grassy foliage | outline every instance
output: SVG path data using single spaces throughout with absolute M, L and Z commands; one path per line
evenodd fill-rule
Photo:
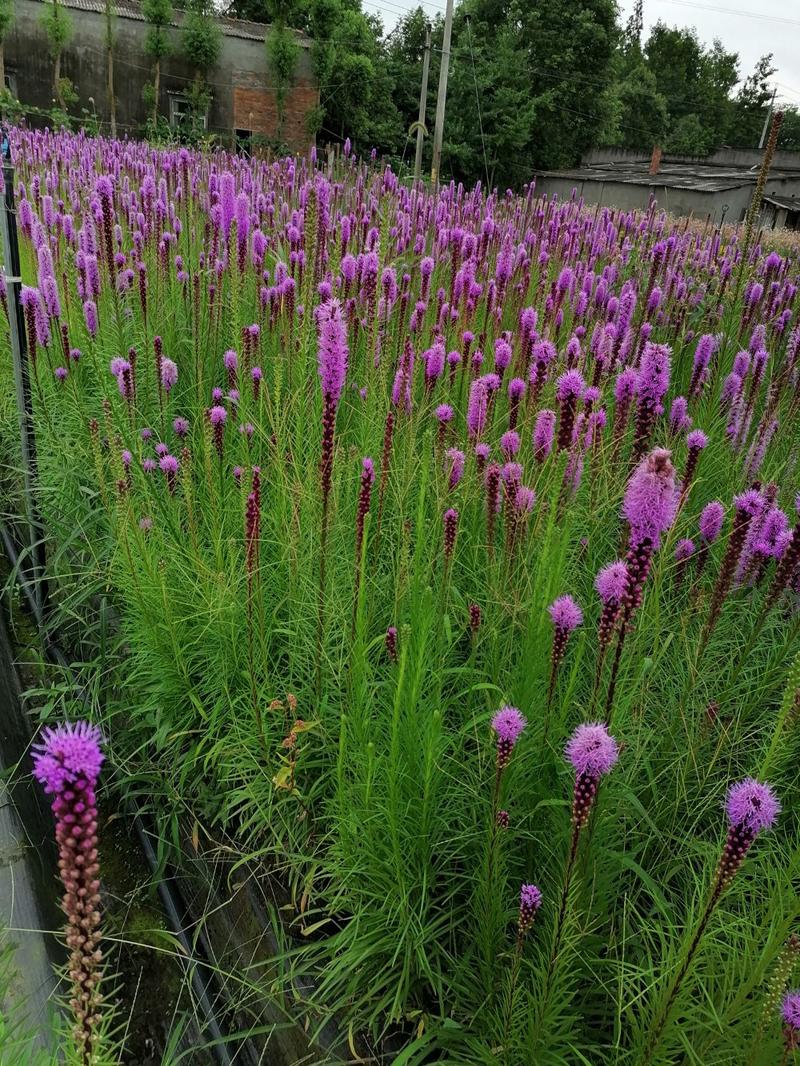
M 436 198 L 399 187 L 393 177 L 346 159 L 333 174 L 296 159 L 276 164 L 46 134 L 16 133 L 17 179 L 35 217 L 23 235 L 24 278 L 41 286 L 36 227 L 46 225 L 72 360 L 65 360 L 56 320 L 33 365 L 40 496 L 56 590 L 55 619 L 67 633 L 96 719 L 108 738 L 109 780 L 154 810 L 167 848 L 179 849 L 187 825 L 208 844 L 235 839 L 236 860 L 260 863 L 287 898 L 286 992 L 314 1029 L 331 1015 L 374 1036 L 399 1032 L 402 1063 L 647 1064 L 646 1048 L 707 897 L 726 830 L 722 802 L 731 781 L 767 773 L 785 807 L 774 832 L 760 836 L 711 922 L 669 1017 L 654 1063 L 778 1062 L 782 1040 L 774 1006 L 764 1015 L 770 975 L 797 920 L 798 832 L 795 788 L 798 627 L 794 592 L 760 621 L 774 562 L 759 583 L 734 588 L 702 657 L 698 647 L 730 522 L 732 496 L 747 487 L 747 451 L 765 410 L 780 420 L 758 475 L 793 517 L 798 390 L 759 247 L 739 264 L 736 237 L 686 229 L 653 211 L 641 218 L 565 205 L 444 188 Z M 536 462 L 530 438 L 539 407 L 553 407 L 568 339 L 582 325 L 580 367 L 588 380 L 598 367 L 592 329 L 618 313 L 596 297 L 602 272 L 615 301 L 632 278 L 639 293 L 631 327 L 639 330 L 653 283 L 665 291 L 650 339 L 673 347 L 669 400 L 688 393 L 698 336 L 722 335 L 707 381 L 688 410 L 710 439 L 685 503 L 658 553 L 621 660 L 613 731 L 622 748 L 581 841 L 556 958 L 551 956 L 568 850 L 573 777 L 562 750 L 575 725 L 602 712 L 593 698 L 599 607 L 592 583 L 599 568 L 625 552 L 620 507 L 629 474 L 630 428 L 615 445 L 613 364 L 596 375 L 609 425 L 587 453 L 577 488 L 565 483 L 566 451 Z M 518 411 L 523 479 L 538 499 L 511 544 L 507 502 L 488 543 L 485 482 L 464 426 L 473 372 L 467 359 L 426 388 L 421 357 L 441 329 L 446 350 L 465 351 L 464 330 L 471 330 L 490 370 L 494 340 L 512 331 L 513 373 L 529 378 L 519 316 L 535 306 L 539 330 L 559 347 L 536 402 L 525 396 Z M 314 309 L 331 294 L 342 298 L 348 329 L 349 371 L 336 415 L 324 585 L 320 592 L 321 416 Z M 763 321 L 769 357 L 745 446 L 732 449 L 719 393 L 737 351 Z M 503 702 L 520 707 L 529 721 L 501 783 L 511 827 L 498 836 L 491 825 L 495 754 L 489 718 Z M 726 526 L 701 576 L 691 564 L 680 578 L 673 551 L 712 498 L 726 504 Z M 566 592 L 582 604 L 586 623 L 570 638 L 551 707 L 546 706 L 553 630 L 546 606 Z M 518 885 L 539 884 L 545 900 L 524 948 L 511 1010 Z M 99 258 L 98 331 L 91 336 L 81 304 L 79 254 Z M 255 466 L 260 468 L 260 532 L 254 564 L 248 572 L 245 514 Z M 359 485 L 365 455 L 377 468 L 361 555 L 355 552 Z M 587 306 L 579 310 L 580 277 L 564 296 L 557 326 L 554 284 L 565 266 L 596 274 Z M 409 410 L 392 403 L 393 383 L 407 339 L 416 353 Z M 510 406 L 503 382 L 483 436 L 498 462 Z M 671 448 L 679 474 L 686 462 L 686 439 L 663 414 L 652 439 Z M 181 462 L 172 493 L 162 470 L 144 470 L 159 440 Z M 477 292 L 472 309 L 453 292 L 461 261 L 472 258 Z M 464 478 L 452 489 L 444 450 L 453 445 L 467 452 Z M 208 417 L 215 387 L 228 413 L 218 451 Z M 179 374 L 169 392 L 159 386 L 155 337 Z M 757 276 L 766 287 L 753 319 L 742 321 L 747 284 Z M 459 510 L 451 563 L 443 553 L 443 513 Z M 113 179 L 113 227 L 104 222 L 99 174 Z M 115 357 L 128 358 L 136 392 L 108 371 Z M 44 220 L 58 200 L 77 235 Z M 435 408 L 446 401 L 456 411 L 442 441 Z M 429 297 L 422 297 L 421 258 L 435 256 Z M 388 307 L 384 269 L 394 269 L 401 295 Z M 785 296 L 798 268 L 788 260 L 775 278 Z M 386 652 L 385 633 L 397 628 L 397 662 Z M 657 269 L 652 250 L 666 240 L 670 253 Z M 481 628 L 470 629 L 470 604 L 481 607 Z M 476 236 L 464 256 L 456 228 Z M 172 430 L 175 417 L 189 419 L 185 439 Z M 239 353 L 230 381 L 222 354 Z M 355 255 L 361 280 L 344 283 Z M 384 463 L 388 411 L 395 421 Z M 260 263 L 255 225 L 267 239 Z M 73 711 L 65 685 L 61 711 Z

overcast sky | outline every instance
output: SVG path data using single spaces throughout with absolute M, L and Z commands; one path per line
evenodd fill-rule
M 670 25 L 690 26 L 695 28 L 701 40 L 708 42 L 718 36 L 726 48 L 739 53 L 741 76 L 746 77 L 761 54 L 772 52 L 777 71 L 774 77 L 780 102 L 800 106 L 800 0 L 673 0 L 644 0 L 645 38 L 650 26 L 660 19 Z M 392 29 L 403 13 L 416 7 L 419 0 L 361 0 L 367 12 L 381 14 L 386 31 Z M 445 0 L 422 0 L 423 9 L 433 14 L 444 11 Z M 633 8 L 633 0 L 619 0 L 623 25 Z

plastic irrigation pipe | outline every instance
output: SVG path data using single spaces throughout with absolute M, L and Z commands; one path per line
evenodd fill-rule
M 9 561 L 15 574 L 16 583 L 37 623 L 44 640 L 46 653 L 62 668 L 69 670 L 69 662 L 61 649 L 42 628 L 42 617 L 40 608 L 21 574 L 18 553 L 6 524 L 0 521 L 0 532 Z M 211 1050 L 220 1066 L 233 1066 L 233 1061 L 207 991 L 212 982 L 212 977 L 206 982 L 201 978 L 198 967 L 193 965 L 191 971 L 192 988 L 206 1021 L 207 1032 L 211 1039 Z M 179 942 L 188 960 L 208 963 L 208 959 L 196 960 L 196 954 L 183 927 L 182 913 L 186 913 L 186 908 L 179 906 L 177 893 L 169 881 L 158 877 L 157 884 L 159 896 L 173 933 Z M 126 801 L 127 812 L 132 818 L 137 837 L 155 881 L 158 868 L 157 857 L 138 812 L 130 802 Z

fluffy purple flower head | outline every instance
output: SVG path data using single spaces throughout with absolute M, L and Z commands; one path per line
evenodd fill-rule
M 701 513 L 698 524 L 702 539 L 707 543 L 711 543 L 716 540 L 721 531 L 724 520 L 724 507 L 720 501 L 712 501 L 706 505 Z
M 145 473 L 153 473 L 157 468 L 157 464 L 155 460 L 151 457 L 147 457 L 142 460 L 142 468 Z
M 33 745 L 33 775 L 44 787 L 47 794 L 61 793 L 82 779 L 95 786 L 104 757 L 102 750 L 102 740 L 99 728 L 82 720 L 74 723 L 62 723 L 54 729 L 44 728 L 41 741 Z
M 183 438 L 188 434 L 190 426 L 188 421 L 185 417 L 178 416 L 173 421 L 173 429 L 177 436 Z
M 491 454 L 491 448 L 489 444 L 485 442 L 478 442 L 475 446 L 474 452 L 477 458 L 482 461 L 487 461 Z
M 220 403 L 223 398 L 223 390 L 219 387 L 214 387 L 212 390 L 212 401 L 215 403 Z
M 763 509 L 765 501 L 759 492 L 755 489 L 751 489 L 734 497 L 734 505 L 737 511 L 741 512 L 748 515 L 752 518 L 759 514 Z
M 60 366 L 55 368 L 54 373 L 55 379 L 62 383 L 66 379 L 68 375 L 68 370 L 64 367 Z
M 318 308 L 316 316 L 318 332 L 318 366 L 323 394 L 328 402 L 336 406 L 339 401 L 347 372 L 348 359 L 347 333 L 340 303 L 337 299 L 330 299 Z
M 674 556 L 676 560 L 680 562 L 688 560 L 694 554 L 695 548 L 694 542 L 688 538 L 681 538 L 678 542 L 675 548 Z
M 583 620 L 582 610 L 575 600 L 570 595 L 565 595 L 556 599 L 548 608 L 548 612 L 555 627 L 569 633 L 582 624 Z
M 122 357 L 116 356 L 110 362 L 110 371 L 113 376 L 118 377 L 122 374 L 124 370 L 130 366 L 127 360 Z
M 131 465 L 133 458 L 131 451 L 128 449 L 123 449 L 121 453 L 121 460 L 124 467 L 127 468 Z
M 508 384 L 508 393 L 509 397 L 512 401 L 517 402 L 522 398 L 526 390 L 526 384 L 523 378 L 515 377 L 510 380 Z
M 161 361 L 161 383 L 164 390 L 168 393 L 178 381 L 178 368 L 174 361 L 165 357 Z
M 659 406 L 669 386 L 670 372 L 671 348 L 667 345 L 659 345 L 648 341 L 645 345 L 641 360 L 636 389 L 639 399 L 655 406 Z
M 678 396 L 673 401 L 670 411 L 670 427 L 675 432 L 681 432 L 689 428 L 691 424 L 691 419 L 688 413 L 688 400 L 683 396 Z
M 580 398 L 585 390 L 585 383 L 583 378 L 579 371 L 573 369 L 564 373 L 557 379 L 556 386 L 556 396 L 559 402 L 564 402 L 568 397 Z
M 527 724 L 526 719 L 516 707 L 506 705 L 496 712 L 491 721 L 491 728 L 500 740 L 512 746 L 516 743 Z
M 374 465 L 373 461 L 369 456 L 362 459 L 362 477 L 366 479 L 370 484 L 374 484 L 375 476 Z
M 452 421 L 454 412 L 452 407 L 448 404 L 443 403 L 437 406 L 435 414 L 438 421 L 442 424 L 446 424 Z
M 219 405 L 214 405 L 209 411 L 209 421 L 213 427 L 222 426 L 225 422 L 227 418 L 227 410 L 223 407 Z
M 236 352 L 232 349 L 226 351 L 223 356 L 223 364 L 226 370 L 235 372 L 238 368 L 238 357 Z
M 603 605 L 612 605 L 620 603 L 627 587 L 628 577 L 628 571 L 626 565 L 623 561 L 615 561 L 602 568 L 598 573 L 595 580 L 595 588 Z
M 254 382 L 262 380 L 263 373 L 260 367 L 254 366 L 251 370 L 251 377 Z
M 605 725 L 601 723 L 583 723 L 577 727 L 566 745 L 565 754 L 578 775 L 596 778 L 608 773 L 618 760 L 619 752 L 617 741 L 609 734 Z
M 179 467 L 179 463 L 177 458 L 168 454 L 163 456 L 162 456 L 159 462 L 159 466 L 162 472 L 168 475 L 173 475 L 177 474 Z
M 781 1016 L 784 1023 L 789 1029 L 796 1033 L 800 1028 L 800 990 L 788 992 L 783 1001 L 781 1011 Z
M 660 545 L 661 535 L 670 528 L 675 516 L 679 497 L 675 487 L 675 472 L 668 449 L 656 448 L 642 460 L 631 477 L 624 499 L 622 511 L 631 528 L 631 542 L 634 547 L 648 538 L 656 550 Z
M 689 449 L 696 450 L 702 450 L 708 445 L 708 437 L 701 429 L 695 429 L 687 435 L 686 442 Z
M 163 442 L 160 442 L 155 445 L 155 450 L 156 454 L 160 457 L 165 455 L 168 453 L 169 449 L 167 444 Z
M 748 777 L 730 787 L 725 804 L 728 817 L 732 827 L 744 828 L 752 832 L 757 833 L 772 826 L 781 810 L 781 805 L 771 787 L 752 778 Z
M 540 908 L 542 901 L 542 895 L 540 890 L 535 884 L 522 884 L 520 892 L 520 906 L 526 910 L 535 912 Z
M 634 368 L 626 368 L 617 377 L 614 391 L 616 404 L 621 404 L 628 403 L 634 395 L 637 387 L 638 373 Z
M 545 458 L 552 451 L 556 417 L 554 411 L 547 409 L 541 409 L 538 414 L 533 434 L 533 446 L 538 457 Z
M 520 438 L 518 433 L 514 430 L 507 430 L 501 437 L 500 443 L 501 449 L 506 457 L 510 458 L 518 453 L 520 446 Z

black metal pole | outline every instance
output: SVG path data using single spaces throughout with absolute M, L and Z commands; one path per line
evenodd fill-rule
M 17 397 L 20 441 L 28 533 L 29 558 L 26 565 L 27 581 L 33 588 L 41 617 L 46 619 L 48 602 L 48 588 L 46 574 L 46 549 L 42 525 L 35 497 L 37 459 L 25 322 L 20 296 L 22 283 L 14 188 L 14 171 L 7 132 L 3 130 L 1 135 L 4 187 L 2 228 L 11 346 Z

